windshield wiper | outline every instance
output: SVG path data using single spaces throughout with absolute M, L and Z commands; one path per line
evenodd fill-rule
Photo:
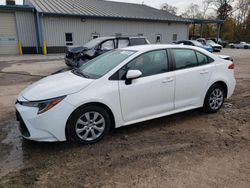
M 90 77 L 82 72 L 81 69 L 77 68 L 74 68 L 72 71 L 73 73 L 79 76 L 85 77 L 86 78 L 90 78 Z

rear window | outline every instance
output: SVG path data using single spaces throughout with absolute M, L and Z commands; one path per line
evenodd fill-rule
M 145 38 L 131 38 L 130 41 L 130 45 L 132 46 L 139 45 L 143 45 L 148 43 L 146 41 Z

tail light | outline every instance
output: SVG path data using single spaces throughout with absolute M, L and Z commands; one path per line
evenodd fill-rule
M 228 69 L 234 69 L 235 68 L 235 64 L 231 63 L 233 64 L 229 65 Z

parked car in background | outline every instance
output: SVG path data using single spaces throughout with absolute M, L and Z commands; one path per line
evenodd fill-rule
M 211 46 L 212 47 L 214 52 L 220 52 L 222 50 L 222 46 L 221 45 L 216 43 L 212 40 L 207 40 L 203 38 L 199 38 L 196 40 L 200 42 L 204 45 Z
M 211 40 L 218 44 L 219 44 L 224 48 L 228 45 L 228 41 L 225 41 L 220 38 L 217 40 L 217 38 L 208 38 L 205 40 Z
M 89 61 L 79 68 L 44 78 L 30 86 L 20 93 L 16 101 L 17 117 L 20 123 L 21 130 L 23 137 L 30 140 L 52 142 L 70 140 L 83 144 L 91 144 L 96 142 L 103 138 L 109 131 L 112 126 L 116 128 L 189 110 L 202 107 L 206 112 L 215 113 L 222 107 L 224 100 L 233 94 L 236 82 L 234 75 L 234 63 L 224 59 L 201 48 L 191 46 L 177 45 L 145 45 L 124 48 L 111 51 Z
M 98 56 L 111 50 L 113 50 L 117 48 L 123 48 L 129 46 L 142 45 L 149 44 L 149 41 L 144 37 L 117 37 L 113 36 L 115 37 L 102 37 L 94 39 L 82 46 L 68 46 L 67 49 L 65 59 L 66 66 L 67 65 L 72 68 L 81 66 L 82 65 L 88 61 Z
M 245 42 L 241 42 L 237 44 L 231 43 L 229 45 L 230 48 L 244 49 L 250 49 L 250 44 L 249 44 Z
M 200 42 L 196 40 L 180 40 L 182 41 L 178 41 L 177 44 L 181 44 L 186 45 L 199 47 L 204 49 L 210 52 L 213 52 L 213 48 L 211 46 L 205 45 Z

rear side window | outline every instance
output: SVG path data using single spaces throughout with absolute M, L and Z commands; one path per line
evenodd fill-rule
M 205 55 L 199 52 L 196 52 L 197 55 L 198 65 L 203 65 L 208 63 L 208 57 Z
M 128 46 L 129 44 L 129 40 L 127 39 L 118 39 L 118 48 L 123 48 Z
M 186 49 L 173 49 L 172 51 L 175 64 L 175 68 L 178 70 L 196 66 L 198 65 L 195 51 Z
M 142 45 L 147 44 L 146 40 L 143 38 L 131 38 L 130 41 L 130 45 L 133 46 L 138 45 Z

